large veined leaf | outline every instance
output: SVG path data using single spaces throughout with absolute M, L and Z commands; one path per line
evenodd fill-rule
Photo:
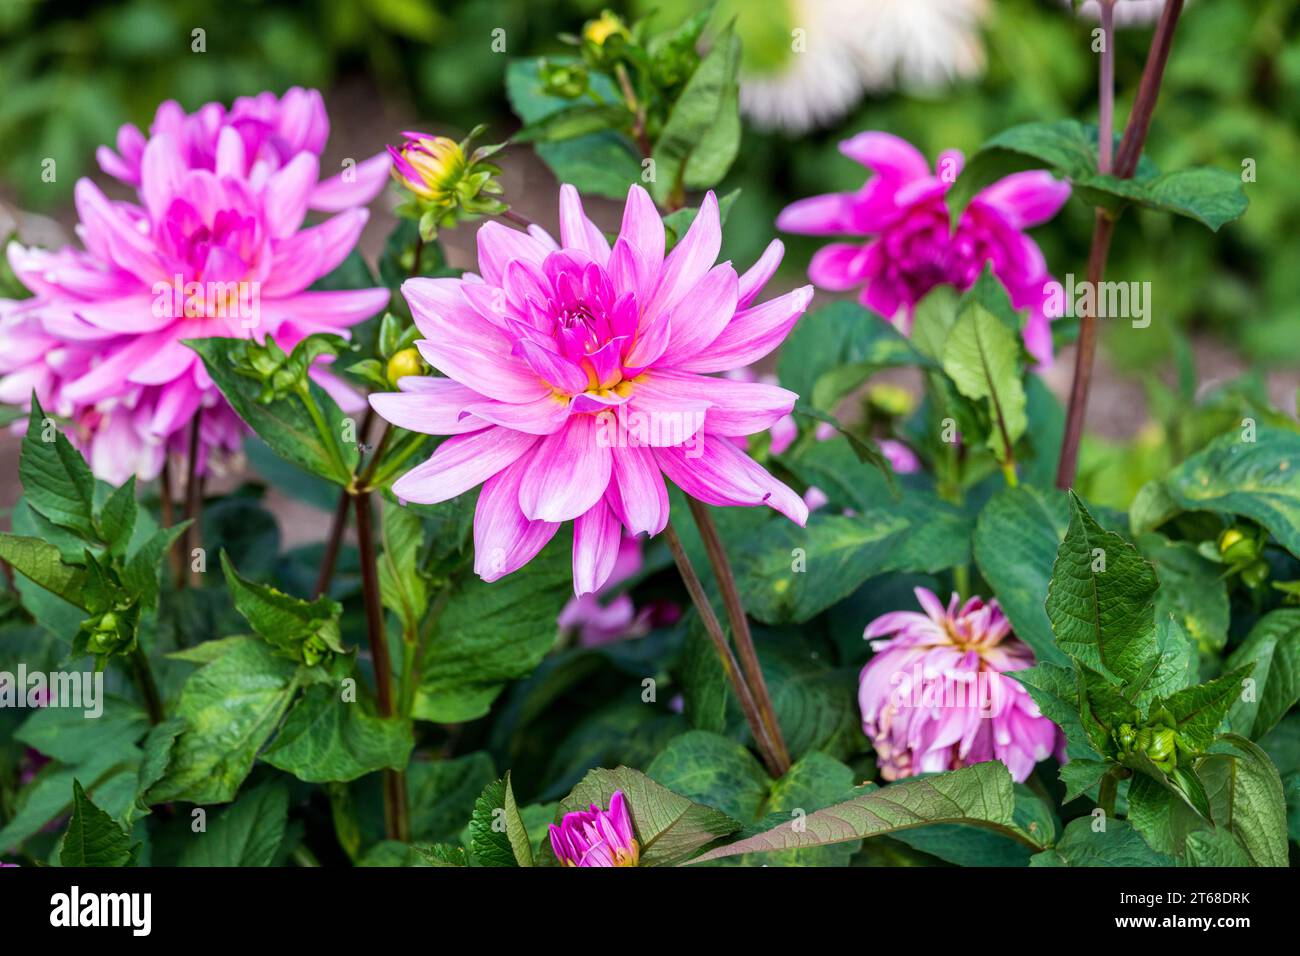
M 812 514 L 805 528 L 777 518 L 764 524 L 760 532 L 747 539 L 745 548 L 732 556 L 733 564 L 747 612 L 757 620 L 771 624 L 807 621 L 856 590 L 863 582 L 882 571 L 893 546 L 907 527 L 907 521 L 879 509 L 867 515 Z
M 1104 820 L 1104 829 L 1094 829 L 1094 820 L 1091 816 L 1074 819 L 1066 827 L 1062 838 L 1054 847 L 1035 856 L 1030 862 L 1031 866 L 1065 867 L 1134 867 L 1171 866 L 1174 862 L 1172 858 L 1151 848 L 1134 828 L 1123 820 L 1109 819 Z
M 1103 530 L 1077 497 L 1071 493 L 1072 518 L 1054 565 L 1045 607 L 1059 645 L 1066 653 L 1114 680 L 1129 682 L 1143 678 L 1157 662 L 1159 651 L 1155 628 L 1154 599 L 1158 583 L 1153 567 L 1133 546 L 1116 533 Z
M 1243 215 L 1248 203 L 1239 176 L 1224 170 L 1200 167 L 1161 175 L 1150 162 L 1143 160 L 1130 180 L 1097 172 L 1097 130 L 1074 120 L 1026 123 L 1002 131 L 986 142 L 969 161 L 946 198 L 955 221 L 979 190 L 1008 174 L 1025 170 L 1046 168 L 1071 180 L 1075 195 L 1086 202 L 1115 211 L 1130 203 L 1191 218 L 1214 230 Z
M 949 334 L 943 353 L 943 368 L 962 395 L 974 400 L 987 400 L 993 426 L 988 443 L 1000 461 L 1011 461 L 1015 443 L 1025 432 L 1027 425 L 1025 392 L 1021 380 L 1020 343 L 1014 330 L 981 304 L 973 302 L 965 307 Z
M 664 787 L 639 771 L 625 767 L 591 770 L 560 805 L 554 821 L 558 824 L 565 813 L 587 808 L 593 804 L 607 809 L 613 792 L 622 791 L 631 816 L 640 851 L 640 866 L 673 866 L 687 861 L 701 849 L 717 839 L 740 830 L 740 823 L 718 810 L 699 804 Z M 543 847 L 544 856 L 549 853 L 549 848 Z
M 85 568 L 64 563 L 60 550 L 57 546 L 40 539 L 5 533 L 0 533 L 0 557 L 6 561 L 17 571 L 36 584 L 76 606 L 84 610 L 84 591 L 87 574 Z
M 862 839 L 937 824 L 967 824 L 990 828 L 1037 849 L 1042 845 L 1015 824 L 1015 798 L 1010 774 L 1002 763 L 993 761 L 946 773 L 904 780 L 789 822 L 775 828 L 712 850 L 698 858 L 697 863 L 747 853 L 758 853 L 819 846 Z
M 1187 747 L 1196 752 L 1204 750 L 1213 742 L 1216 730 L 1240 694 L 1242 683 L 1251 672 L 1252 664 L 1248 663 L 1208 682 L 1183 689 L 1162 700 L 1161 705 L 1173 718 L 1179 736 Z
M 647 775 L 666 788 L 697 802 L 720 810 L 739 821 L 752 821 L 760 815 L 768 790 L 769 778 L 753 754 L 734 740 L 701 730 L 692 730 L 675 737 L 646 769 Z
M 1252 742 L 1236 734 L 1226 734 L 1216 746 L 1216 752 L 1197 763 L 1196 772 L 1206 791 L 1215 823 L 1232 831 L 1256 865 L 1284 867 L 1288 865 L 1287 807 L 1279 773 L 1265 752 Z
M 289 712 L 283 727 L 271 745 L 261 756 L 264 761 L 307 782 L 345 782 L 384 768 L 400 770 L 405 769 L 414 741 L 410 720 L 397 718 L 385 719 L 364 712 L 361 702 L 344 702 L 332 685 L 318 684 L 308 688 Z
M 476 862 L 483 866 L 533 866 L 532 846 L 527 829 L 514 795 L 509 772 L 503 778 L 488 785 L 476 802 L 474 812 L 470 822 L 471 846 Z
M 231 643 L 221 655 L 192 674 L 182 690 L 175 713 L 186 721 L 186 729 L 177 738 L 166 774 L 148 793 L 150 804 L 182 800 L 201 804 L 220 803 L 232 800 L 252 766 L 258 752 L 274 732 L 297 689 L 296 666 L 259 639 L 249 638 Z
M 1140 535 L 1136 543 L 1146 557 L 1154 563 L 1160 584 L 1155 603 L 1157 617 L 1174 614 L 1199 648 L 1211 652 L 1221 649 L 1226 642 L 1229 622 L 1229 600 L 1221 566 L 1204 558 L 1190 542 L 1173 542 L 1154 531 Z
M 420 668 L 421 682 L 413 714 L 423 719 L 441 722 L 459 722 L 483 716 L 506 682 L 529 674 L 554 643 L 558 633 L 556 619 L 572 592 L 570 542 L 560 535 L 523 569 L 492 583 L 486 583 L 475 577 L 459 582 L 426 642 Z
M 994 495 L 985 506 L 976 523 L 973 546 L 975 560 L 1013 626 L 1017 636 L 1030 646 L 1039 662 L 1068 663 L 1067 655 L 1057 646 L 1045 605 L 1049 589 L 1050 571 L 1069 523 L 1069 506 L 1065 495 L 1057 491 L 1023 487 L 1003 489 Z
M 937 364 L 923 355 L 891 324 L 875 313 L 854 302 L 835 302 L 808 313 L 799 321 L 781 348 L 778 363 L 778 375 L 782 385 L 798 394 L 812 407 L 825 411 L 833 410 L 838 401 L 879 369 L 907 365 L 933 366 Z
M 108 813 L 96 806 L 85 793 L 79 781 L 73 781 L 73 812 L 68 828 L 60 842 L 60 864 L 65 867 L 119 867 L 127 865 L 132 853 L 129 836 Z
M 178 862 L 182 866 L 211 867 L 271 867 L 284 836 L 288 818 L 289 792 L 282 780 L 264 783 L 243 794 L 232 804 L 221 811 L 210 821 L 206 832 L 186 842 Z
M 94 517 L 95 479 L 82 456 L 45 415 L 34 395 L 28 427 L 22 446 L 18 470 L 27 503 L 37 512 L 56 525 L 73 531 L 84 538 L 93 539 L 96 535 Z
M 1225 512 L 1242 515 L 1260 523 L 1292 554 L 1300 557 L 1300 434 L 1271 426 L 1259 425 L 1253 442 L 1244 441 L 1240 430 L 1224 434 L 1181 464 L 1167 479 L 1166 486 L 1173 499 L 1184 509 Z
M 1241 695 L 1233 703 L 1228 719 L 1234 731 L 1252 740 L 1259 740 L 1273 728 L 1300 699 L 1300 608 L 1275 610 L 1257 621 L 1247 638 L 1228 659 L 1227 666 L 1233 668 L 1252 662 L 1250 693 Z

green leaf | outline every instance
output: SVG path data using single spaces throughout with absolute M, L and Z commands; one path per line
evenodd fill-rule
M 48 419 L 33 393 L 28 428 L 22 443 L 19 473 L 27 503 L 37 512 L 55 524 L 73 531 L 86 540 L 95 540 L 97 536 L 94 521 L 95 478 L 81 455 L 55 426 L 53 419 Z
M 1059 769 L 1059 777 L 1066 785 L 1066 791 L 1063 801 L 1067 803 L 1079 797 L 1099 784 L 1103 776 L 1110 770 L 1112 765 L 1108 762 L 1089 759 L 1072 759 Z
M 1194 752 L 1204 751 L 1213 742 L 1217 729 L 1240 694 L 1242 683 L 1251 672 L 1252 665 L 1248 663 L 1205 683 L 1184 689 L 1161 701 L 1161 706 L 1173 717 L 1178 734 L 1185 746 Z
M 1155 631 L 1154 598 L 1158 585 L 1153 566 L 1119 534 L 1102 529 L 1075 494 L 1070 492 L 1072 515 L 1070 525 L 1056 558 L 1045 606 L 1060 649 L 1111 679 L 1129 683 L 1144 678 L 1158 662 L 1159 651 Z
M 407 769 L 408 799 L 411 810 L 411 827 L 413 836 L 418 840 L 441 841 L 457 838 L 472 815 L 479 795 L 497 776 L 491 756 L 479 751 L 448 760 L 426 761 L 414 760 Z
M 115 697 L 98 700 L 102 711 L 97 717 L 88 718 L 89 707 L 45 707 L 35 710 L 13 734 L 13 739 L 37 750 L 44 755 L 67 765 L 81 764 L 99 755 L 117 752 L 123 760 L 135 754 L 134 745 L 144 734 L 148 726 L 148 719 L 144 712 L 128 701 Z
M 85 589 L 87 577 L 85 569 L 64 562 L 59 548 L 40 539 L 0 533 L 0 558 L 8 562 L 11 567 L 41 587 L 85 611 Z
M 1068 499 L 1058 491 L 1023 487 L 1000 489 L 986 504 L 977 521 L 973 541 L 973 554 L 981 573 L 989 583 L 1019 638 L 1029 645 L 1039 662 L 1068 663 L 1068 656 L 1056 645 L 1046 607 L 1051 569 L 1070 521 Z
M 674 866 L 684 862 L 720 837 L 736 832 L 741 827 L 738 822 L 718 810 L 701 805 L 667 789 L 639 771 L 624 766 L 612 770 L 596 769 L 589 772 L 557 808 L 554 823 L 559 824 L 566 813 L 583 810 L 594 804 L 607 809 L 614 791 L 622 791 L 630 814 L 640 853 L 639 866 Z M 548 854 L 550 849 L 544 846 L 543 853 Z
M 240 796 L 238 800 L 215 816 L 205 833 L 190 834 L 178 862 L 179 866 L 210 867 L 267 867 L 272 865 L 285 834 L 289 800 L 288 788 L 282 782 L 268 781 Z
M 764 852 L 826 845 L 882 835 L 935 824 L 968 824 L 994 829 L 1035 848 L 1040 844 L 1019 829 L 1014 820 L 1015 801 L 1011 777 L 1005 766 L 998 762 L 987 762 L 947 773 L 907 779 L 811 814 L 801 821 L 790 821 L 776 828 L 715 849 L 698 858 L 700 862 L 753 852 Z
M 688 230 L 698 216 L 699 207 L 684 207 L 662 216 L 666 234 L 666 248 L 669 252 Z M 742 191 L 738 188 L 718 197 L 719 218 L 721 224 L 725 226 L 731 209 Z
M 309 383 L 308 388 L 311 399 L 320 411 L 325 425 L 332 433 L 328 443 L 301 400 L 292 395 L 266 404 L 259 400 L 263 386 L 258 380 L 235 371 L 236 352 L 247 347 L 246 339 L 214 338 L 188 340 L 184 343 L 200 355 L 208 373 L 240 418 L 279 455 L 340 486 L 347 485 L 358 462 L 359 452 L 356 444 L 342 441 L 344 415 L 316 383 Z
M 152 608 L 158 602 L 160 569 L 164 557 L 192 523 L 187 520 L 168 528 L 159 529 L 151 535 L 132 553 L 128 556 L 123 568 L 122 583 L 126 591 L 137 599 L 144 609 Z
M 767 829 L 789 820 L 799 819 L 842 800 L 853 792 L 855 776 L 851 768 L 822 752 L 812 751 L 795 763 L 783 777 L 771 782 L 761 829 Z M 848 866 L 853 855 L 861 848 L 861 842 L 851 841 L 827 846 L 804 848 L 770 854 L 759 854 L 752 858 L 753 865 L 794 866 Z
M 1026 403 L 1020 363 L 1021 346 L 1016 333 L 983 305 L 973 302 L 966 306 L 953 327 L 944 346 L 943 367 L 962 395 L 973 400 L 987 400 L 995 428 L 989 439 L 989 446 L 1001 462 L 1013 460 L 1015 444 L 1027 428 Z
M 1217 752 L 1199 762 L 1196 771 L 1209 798 L 1215 823 L 1231 831 L 1240 841 L 1246 852 L 1257 866 L 1288 867 L 1287 809 L 1280 774 L 1265 752 L 1252 742 L 1236 734 L 1225 734 L 1216 746 Z
M 617 103 L 583 103 L 552 113 L 522 127 L 512 138 L 516 143 L 563 141 L 607 130 L 620 130 L 631 125 L 633 117 L 625 105 Z
M 656 176 L 651 188 L 657 202 L 663 205 L 682 186 L 692 189 L 709 188 L 720 182 L 730 168 L 738 152 L 741 138 L 738 79 L 740 60 L 740 40 L 729 26 L 715 37 L 711 48 L 701 61 L 678 97 L 653 147 Z
M 1237 668 L 1253 662 L 1254 668 L 1250 673 L 1250 694 L 1241 696 L 1233 703 L 1228 718 L 1233 731 L 1253 740 L 1259 740 L 1273 728 L 1300 699 L 1300 609 L 1278 609 L 1258 620 L 1245 640 L 1227 660 L 1227 668 Z
M 877 370 L 890 367 L 934 365 L 890 323 L 855 302 L 834 303 L 804 314 L 783 345 L 778 356 L 778 377 L 783 386 L 799 394 L 806 403 L 822 411 L 832 411 L 841 398 L 862 384 Z
M 766 772 L 749 750 L 733 740 L 701 730 L 692 730 L 675 737 L 645 770 L 648 776 L 666 788 L 698 803 L 718 809 L 737 820 L 750 821 L 758 818 L 767 795 L 769 779 Z
M 127 865 L 132 853 L 129 836 L 109 815 L 94 804 L 86 795 L 79 781 L 73 780 L 73 811 L 68 827 L 60 841 L 59 854 L 60 864 L 65 867 L 121 867 Z
M 470 822 L 471 846 L 476 862 L 483 866 L 515 866 L 528 867 L 533 865 L 532 846 L 510 784 L 510 772 L 502 778 L 490 784 L 476 802 L 473 816 Z
M 381 523 L 382 550 L 378 562 L 381 601 L 396 614 L 402 623 L 403 632 L 408 635 L 416 635 L 428 605 L 428 591 L 424 580 L 419 573 L 420 554 L 423 541 L 423 533 L 420 518 L 411 510 L 384 499 L 382 506 Z
M 476 577 L 456 583 L 442 614 L 426 642 L 420 668 L 421 680 L 413 715 L 422 719 L 447 723 L 470 720 L 484 715 L 506 682 L 528 675 L 553 645 L 558 634 L 556 618 L 572 594 L 570 541 L 557 538 L 524 568 L 489 585 Z
M 308 688 L 289 712 L 283 727 L 271 745 L 261 755 L 262 760 L 309 783 L 344 782 L 383 769 L 403 770 L 407 765 L 414 742 L 410 720 L 397 718 L 385 719 L 366 713 L 359 702 L 343 702 L 333 684 L 318 684 Z
M 1150 847 L 1158 852 L 1181 858 L 1185 854 L 1189 837 L 1209 826 L 1206 820 L 1192 808 L 1186 797 L 1167 782 L 1159 780 L 1148 774 L 1134 774 L 1129 784 L 1126 816 L 1128 821 L 1142 836 Z
M 1229 600 L 1221 566 L 1201 556 L 1194 545 L 1188 542 L 1174 542 L 1155 532 L 1140 535 L 1136 543 L 1144 555 L 1153 562 L 1160 584 L 1155 606 L 1158 620 L 1174 614 L 1199 648 L 1207 652 L 1220 651 L 1226 642 L 1229 622 Z
M 248 639 L 232 644 L 220 657 L 191 674 L 181 692 L 175 713 L 186 721 L 186 729 L 177 739 L 166 775 L 148 791 L 150 804 L 179 801 L 201 804 L 230 802 L 250 770 L 258 752 L 274 732 L 297 689 L 296 667 L 260 640 Z
M 1076 819 L 1068 824 L 1062 837 L 1053 848 L 1037 855 L 1030 862 L 1030 866 L 1109 867 L 1135 867 L 1172 866 L 1174 861 L 1168 856 L 1151 849 L 1135 829 L 1123 820 L 1107 818 L 1104 823 L 1106 829 L 1097 831 L 1093 829 L 1094 819 L 1089 816 Z
M 892 839 L 959 866 L 985 866 L 1022 867 L 1027 865 L 1040 846 L 1049 845 L 1055 838 L 1059 824 L 1051 805 L 1025 784 L 1015 784 L 1013 788 L 1015 801 L 1013 819 L 1018 830 L 1033 839 L 1036 844 L 1031 846 L 1002 832 L 978 826 L 959 824 L 940 824 L 898 831 L 890 835 Z
M 1300 433 L 1260 424 L 1253 442 L 1242 441 L 1242 432 L 1235 430 L 1221 436 L 1184 462 L 1168 477 L 1166 485 L 1172 498 L 1184 509 L 1226 512 L 1245 516 L 1262 524 L 1292 555 L 1300 555 Z
M 295 598 L 271 587 L 245 580 L 235 570 L 224 550 L 221 555 L 222 567 L 235 607 L 257 633 L 282 655 L 290 659 L 312 665 L 328 652 L 343 652 L 338 620 L 342 609 L 338 603 L 327 597 L 322 597 L 310 602 Z
M 1214 828 L 1194 832 L 1188 835 L 1185 845 L 1186 860 L 1189 866 L 1204 867 L 1247 867 L 1252 865 L 1251 858 L 1237 837 L 1229 830 L 1222 828 Z
M 861 584 L 882 571 L 895 543 L 907 528 L 906 520 L 878 509 L 869 515 L 838 515 L 814 512 L 803 529 L 789 521 L 774 519 L 763 524 L 759 533 L 746 538 L 746 547 L 733 554 L 733 565 L 746 610 L 753 618 L 766 623 L 803 623 L 855 591 Z
M 1097 746 L 1103 742 L 1093 737 L 1085 730 L 1081 719 L 1079 697 L 1075 672 L 1070 668 L 1049 662 L 1045 662 L 1023 670 L 1009 672 L 1008 676 L 1022 684 L 1030 694 L 1042 713 L 1061 728 L 1066 737 L 1071 764 L 1077 761 L 1092 761 L 1108 748 Z
M 113 491 L 105 502 L 100 514 L 98 524 L 100 538 L 109 545 L 109 552 L 116 556 L 125 554 L 132 537 L 137 517 L 137 504 L 135 498 L 136 477 L 132 475 L 126 483 Z
M 1052 122 L 1027 123 L 1004 130 L 986 142 L 969 161 L 946 198 L 955 223 L 977 191 L 1008 174 L 1031 169 L 1046 168 L 1071 180 L 1075 195 L 1090 204 L 1116 212 L 1129 203 L 1195 219 L 1215 231 L 1243 214 L 1248 204 L 1239 176 L 1224 170 L 1200 168 L 1160 174 L 1150 162 L 1142 159 L 1132 179 L 1122 179 L 1097 172 L 1097 130 L 1071 119 Z

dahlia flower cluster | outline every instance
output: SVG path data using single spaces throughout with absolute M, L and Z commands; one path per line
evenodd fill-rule
M 820 249 L 812 259 L 808 275 L 815 285 L 833 291 L 860 289 L 860 301 L 910 334 L 915 306 L 936 286 L 947 285 L 963 291 L 972 286 L 988 263 L 1009 294 L 1013 307 L 1030 312 L 1023 333 L 1026 348 L 1044 368 L 1052 363 L 1053 351 L 1049 313 L 1051 276 L 1040 248 L 1024 231 L 1053 217 L 1071 193 L 1069 184 L 1041 171 L 1016 172 L 976 193 L 954 230 L 945 196 L 962 170 L 962 153 L 950 150 L 940 155 L 934 171 L 916 147 L 891 134 L 869 130 L 840 143 L 840 151 L 875 173 L 857 192 L 813 196 L 786 206 L 777 219 L 778 228 L 800 234 L 863 237 L 867 241 L 835 242 Z
M 896 611 L 875 618 L 864 631 L 876 653 L 860 674 L 859 701 L 864 731 L 872 742 L 883 779 L 895 780 L 921 773 L 945 771 L 995 759 L 1005 764 L 1017 782 L 1025 780 L 1038 762 L 1063 749 L 1063 738 L 1055 724 L 1042 714 L 1026 690 L 1007 674 L 1033 666 L 1032 651 L 1011 633 L 1011 624 L 997 602 L 972 597 L 963 604 L 954 592 L 946 608 L 934 593 L 918 586 L 914 592 L 924 612 Z
M 552 824 L 549 829 L 551 845 L 558 860 L 566 867 L 634 867 L 638 865 L 640 851 L 623 792 L 616 791 L 611 795 L 609 810 L 604 810 L 594 803 L 588 811 L 576 811 L 565 814 L 559 826 Z
M 477 232 L 479 272 L 456 279 L 414 278 L 402 287 L 423 340 L 416 344 L 426 361 L 446 377 L 405 377 L 398 392 L 373 394 L 369 401 L 381 417 L 403 428 L 448 437 L 430 458 L 393 483 L 393 492 L 404 501 L 443 502 L 482 484 L 474 522 L 475 571 L 490 582 L 527 564 L 568 520 L 574 522 L 573 565 L 575 594 L 597 591 L 613 573 L 624 533 L 656 535 L 668 525 L 669 501 L 664 477 L 701 502 L 717 505 L 768 505 L 802 525 L 809 514 L 801 497 L 749 458 L 733 439 L 768 429 L 791 411 L 797 396 L 782 387 L 711 376 L 750 364 L 778 346 L 807 306 L 813 293 L 809 286 L 761 303 L 756 298 L 781 261 L 782 245 L 774 241 L 755 265 L 739 276 L 729 262 L 715 265 L 721 242 L 719 208 L 711 192 L 680 242 L 665 255 L 665 228 L 651 197 L 636 184 L 629 191 L 619 233 L 612 245 L 585 214 L 577 190 L 565 184 L 560 197 L 560 242 L 535 225 L 522 232 L 488 221 Z
M 316 331 L 339 333 L 383 308 L 388 290 L 308 291 L 308 286 L 342 262 L 356 244 L 368 215 L 364 208 L 387 180 L 389 160 L 383 153 L 322 181 L 319 157 L 330 127 L 319 92 L 293 88 L 280 99 L 269 93 L 237 100 L 230 110 L 214 102 L 188 115 L 173 101 L 160 105 L 148 135 L 129 125 L 119 130 L 116 152 L 105 147 L 98 154 L 103 171 L 136 188 L 137 202 L 112 201 L 89 178 L 77 182 L 74 195 L 84 249 L 69 247 L 53 252 L 10 245 L 8 261 L 32 298 L 0 302 L 0 401 L 25 406 L 34 390 L 44 408 L 72 422 L 70 436 L 84 447 L 95 475 L 117 484 L 133 474 L 147 480 L 159 474 L 167 453 L 186 451 L 191 422 L 200 415 L 199 469 L 205 469 L 210 452 L 237 449 L 245 430 L 184 340 L 208 337 L 271 338 L 285 350 Z M 303 227 L 308 210 L 337 213 L 320 224 Z

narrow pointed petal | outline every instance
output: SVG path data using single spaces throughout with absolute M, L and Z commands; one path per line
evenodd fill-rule
M 613 512 L 603 498 L 575 520 L 574 530 L 573 563 L 574 593 L 577 597 L 598 591 L 608 580 L 614 568 L 618 556 L 621 538 L 621 527 Z

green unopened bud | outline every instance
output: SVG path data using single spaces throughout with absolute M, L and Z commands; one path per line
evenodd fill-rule
M 1263 584 L 1269 577 L 1269 566 L 1266 561 L 1261 559 L 1255 561 L 1243 569 L 1241 573 L 1241 581 L 1253 590 Z
M 913 396 L 905 389 L 895 385 L 880 384 L 871 387 L 868 393 L 868 399 L 873 409 L 885 415 L 893 417 L 900 417 L 905 416 L 911 412 L 914 406 Z
M 586 67 L 581 64 L 552 64 L 544 61 L 540 67 L 540 76 L 544 92 L 548 95 L 569 99 L 575 99 L 585 94 L 589 84 L 589 76 Z
M 1117 741 L 1123 751 L 1130 753 L 1138 737 L 1138 731 L 1130 724 L 1125 723 L 1120 725 L 1116 733 Z
M 1233 564 L 1243 564 L 1251 561 L 1258 557 L 1259 549 L 1255 539 L 1238 527 L 1232 527 L 1223 531 L 1218 540 L 1218 549 L 1221 556 L 1226 563 Z
M 397 352 L 389 359 L 386 369 L 386 374 L 389 382 L 396 387 L 399 380 L 404 377 L 424 374 L 425 368 L 422 358 L 416 348 L 406 348 Z
M 329 649 L 323 640 L 317 635 L 312 635 L 303 642 L 301 650 L 304 663 L 308 666 L 314 666 L 325 658 L 329 654 Z
M 631 34 L 623 20 L 610 10 L 605 9 L 598 18 L 587 22 L 583 29 L 583 39 L 597 46 L 602 47 L 611 40 L 617 38 L 625 41 L 631 39 Z

